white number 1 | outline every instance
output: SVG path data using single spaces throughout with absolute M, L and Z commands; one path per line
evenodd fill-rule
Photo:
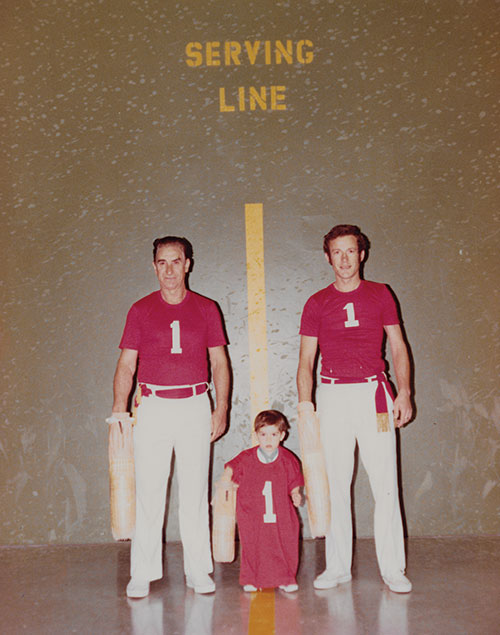
M 355 320 L 354 304 L 352 302 L 347 304 L 342 308 L 347 311 L 347 319 L 344 323 L 346 328 L 359 326 L 359 322 L 356 318 Z
M 170 325 L 172 332 L 172 341 L 171 354 L 182 354 L 182 349 L 180 345 L 180 324 L 178 320 L 174 320 Z
M 272 486 L 272 481 L 266 481 L 262 493 L 265 498 L 265 512 L 263 518 L 264 523 L 276 523 L 276 515 L 273 511 Z

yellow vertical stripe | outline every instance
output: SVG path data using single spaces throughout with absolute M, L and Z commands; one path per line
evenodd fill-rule
M 250 608 L 248 631 L 248 635 L 271 635 L 275 634 L 275 593 L 274 589 L 265 589 L 259 592 L 252 593 Z
M 268 370 L 266 319 L 264 252 L 263 217 L 263 204 L 245 204 L 246 235 L 247 277 L 248 309 L 248 325 L 250 373 L 251 421 L 253 426 L 253 421 L 258 412 L 269 407 Z M 255 444 L 254 434 L 252 438 Z
M 248 332 L 249 344 L 252 441 L 256 445 L 256 437 L 253 432 L 253 422 L 258 412 L 269 407 L 268 364 L 264 256 L 263 204 L 245 204 L 247 276 L 248 310 Z M 252 594 L 248 627 L 248 635 L 271 635 L 275 633 L 275 596 L 274 589 L 268 589 Z

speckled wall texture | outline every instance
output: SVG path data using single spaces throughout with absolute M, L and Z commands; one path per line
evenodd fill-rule
M 111 408 L 111 384 L 126 313 L 131 303 L 157 287 L 150 263 L 152 239 L 170 232 L 188 236 L 196 251 L 190 287 L 219 301 L 226 320 L 234 378 L 231 430 L 214 448 L 214 477 L 219 477 L 223 462 L 248 445 L 250 425 L 244 204 L 262 203 L 264 211 L 265 268 L 271 402 L 295 421 L 299 317 L 306 297 L 332 280 L 321 251 L 322 235 L 337 222 L 357 222 L 373 241 L 365 277 L 389 283 L 399 298 L 415 367 L 416 419 L 400 435 L 402 489 L 409 535 L 498 533 L 500 529 L 500 399 L 498 391 L 498 238 L 499 40 L 500 8 L 496 0 L 331 0 L 223 2 L 219 0 L 40 0 L 23 3 L 5 0 L 2 5 L 0 63 L 2 71 L 0 124 L 4 155 L 1 172 L 2 266 L 1 300 L 0 543 L 92 542 L 109 541 L 106 417 Z M 358 535 L 372 535 L 372 501 L 363 467 L 359 468 L 355 497 Z M 167 536 L 179 537 L 174 482 Z M 299 448 L 295 429 L 287 442 L 291 450 Z

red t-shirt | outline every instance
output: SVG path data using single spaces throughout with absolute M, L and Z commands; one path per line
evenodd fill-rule
M 207 348 L 219 346 L 227 344 L 220 313 L 215 302 L 189 290 L 180 304 L 169 304 L 163 300 L 160 291 L 156 291 L 136 302 L 129 311 L 120 344 L 120 349 L 132 349 L 138 351 L 138 381 L 159 385 L 181 385 L 201 383 L 208 380 Z
M 296 487 L 304 484 L 299 461 L 292 452 L 280 445 L 277 459 L 270 463 L 262 463 L 257 456 L 257 447 L 251 448 L 242 452 L 226 464 L 233 469 L 232 480 L 239 485 L 237 493 L 237 520 L 241 546 L 240 585 L 252 584 L 258 588 L 267 588 L 296 583 L 296 576 L 298 565 L 299 524 L 297 512 L 290 498 L 291 491 Z
M 303 311 L 300 328 L 300 335 L 317 337 L 322 358 L 321 375 L 335 377 L 360 378 L 377 374 L 385 369 L 385 363 L 382 357 L 383 326 L 400 324 L 395 301 L 385 284 L 362 280 L 357 289 L 350 292 L 339 292 L 332 284 L 310 297 L 306 303 Z

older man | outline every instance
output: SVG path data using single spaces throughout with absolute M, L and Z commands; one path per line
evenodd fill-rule
M 223 434 L 226 428 L 229 391 L 229 366 L 225 348 L 226 340 L 221 317 L 215 302 L 189 290 L 186 285 L 186 277 L 192 264 L 192 246 L 185 238 L 167 236 L 154 241 L 153 266 L 161 289 L 141 299 L 130 308 L 120 345 L 121 352 L 115 372 L 113 414 L 118 419 L 126 412 L 134 377 L 137 370 L 138 396 L 137 421 L 134 431 L 134 452 L 136 476 L 136 526 L 131 549 L 131 579 L 127 587 L 127 596 L 136 598 L 148 595 L 151 582 L 162 577 L 162 531 L 172 450 L 175 452 L 179 487 L 179 519 L 187 585 L 199 593 L 210 593 L 216 589 L 210 574 L 213 570 L 210 545 L 208 507 L 208 480 L 210 443 Z M 216 406 L 212 413 L 208 394 L 209 363 L 216 396 Z

